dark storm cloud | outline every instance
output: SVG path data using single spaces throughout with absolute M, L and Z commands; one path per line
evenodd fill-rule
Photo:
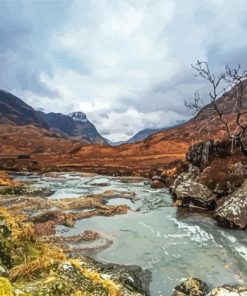
M 22 94 L 23 91 L 32 92 L 39 95 L 53 97 L 58 95 L 58 92 L 55 87 L 53 88 L 48 87 L 42 80 L 42 73 L 52 74 L 52 65 L 50 53 L 48 51 L 47 40 L 49 40 L 51 30 L 44 30 L 43 34 L 40 32 L 37 20 L 32 19 L 32 14 L 30 12 L 31 7 L 27 6 L 33 2 L 21 1 L 6 1 L 2 0 L 0 3 L 0 66 L 1 70 L 0 75 L 0 88 Z M 44 11 L 46 18 L 47 26 L 52 19 L 47 18 L 48 14 L 47 11 Z M 37 1 L 36 4 L 41 9 L 42 2 Z M 39 16 L 42 12 L 39 8 Z

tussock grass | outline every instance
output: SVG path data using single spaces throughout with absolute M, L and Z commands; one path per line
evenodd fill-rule
M 23 264 L 18 265 L 11 269 L 10 274 L 10 279 L 13 280 L 18 280 L 16 279 L 27 277 L 27 276 L 32 274 L 39 270 L 44 270 L 49 268 L 55 264 L 56 263 L 60 263 L 66 260 L 66 257 L 62 251 L 62 250 L 56 247 L 48 245 L 43 245 L 39 255 L 34 259 L 26 258 Z
M 77 260 L 70 260 L 70 263 L 75 267 L 80 270 L 81 273 L 91 281 L 92 281 L 92 283 L 101 285 L 102 286 L 108 290 L 109 296 L 120 296 L 120 288 L 111 280 L 107 279 L 103 279 L 99 273 L 97 272 L 81 266 L 80 262 Z

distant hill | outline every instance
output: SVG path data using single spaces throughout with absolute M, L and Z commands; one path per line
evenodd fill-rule
M 178 125 L 176 125 L 172 126 L 163 128 L 155 129 L 146 129 L 142 130 L 137 133 L 132 137 L 128 140 L 125 142 L 129 144 L 134 143 L 141 141 L 154 134 L 162 131 L 166 131 L 167 129 L 172 128 Z
M 126 143 L 126 141 L 112 141 L 106 138 L 104 138 L 105 140 L 105 142 L 106 140 L 109 145 L 115 147 L 113 146 L 118 146 L 122 144 Z
M 19 98 L 8 92 L 1 90 L 0 91 L 0 124 L 12 124 L 21 126 L 30 124 L 47 129 L 49 128 L 48 125 L 38 113 L 31 107 Z
M 178 125 L 173 125 L 173 126 L 156 129 L 145 129 L 140 131 L 133 136 L 129 139 L 126 141 L 118 141 L 114 142 L 107 139 L 104 139 L 112 146 L 118 146 L 124 144 L 130 144 L 134 143 L 139 142 L 156 133 L 168 130 L 169 129 L 179 126 L 181 124 L 176 124 Z

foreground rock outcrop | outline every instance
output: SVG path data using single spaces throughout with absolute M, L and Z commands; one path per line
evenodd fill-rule
M 221 287 L 213 289 L 213 291 L 208 295 L 211 296 L 247 296 L 247 286 L 230 286 L 226 285 Z
M 199 279 L 195 278 L 189 278 L 189 279 L 179 285 L 175 287 L 175 290 L 172 296 L 204 296 L 208 294 L 209 292 L 209 286 L 205 283 Z
M 232 154 L 231 151 L 231 141 L 225 140 L 221 142 L 217 141 L 209 141 L 191 146 L 187 154 L 187 162 L 189 165 L 189 169 L 178 176 L 174 182 L 171 188 L 176 207 L 196 207 L 205 210 L 215 211 L 215 217 L 221 225 L 232 228 L 243 229 L 247 229 L 247 200 L 246 196 L 247 188 L 247 161 L 246 157 L 242 152 L 240 147 L 236 147 Z
M 242 186 L 236 191 L 229 196 L 227 198 L 223 203 L 222 205 L 218 207 L 215 214 L 215 218 L 223 225 L 228 227 L 242 229 L 246 229 L 247 227 L 247 179 Z
M 196 207 L 208 210 L 213 210 L 216 205 L 216 196 L 209 188 L 202 184 L 197 181 L 197 177 L 200 175 L 200 170 L 196 167 L 190 166 L 188 173 L 183 173 L 176 179 L 172 187 L 172 191 L 174 198 L 176 206 L 189 207 Z
M 209 285 L 199 279 L 195 278 L 190 278 L 186 280 L 186 281 L 175 287 L 174 292 L 171 296 L 247 296 L 247 286 L 233 286 L 225 285 L 221 287 L 214 288 L 214 289 L 210 291 Z
M 149 272 L 144 271 L 138 267 L 125 267 L 104 265 L 85 257 L 74 257 L 73 259 L 65 254 L 61 249 L 52 244 L 45 243 L 36 237 L 32 223 L 25 223 L 21 215 L 12 216 L 4 209 L 0 207 L 0 296 L 14 296 L 18 295 L 29 296 L 34 296 L 38 295 L 51 296 L 57 295 L 62 296 L 74 296 L 105 295 L 118 296 L 125 295 L 134 296 L 149 295 L 148 287 L 151 276 Z M 146 284 L 142 283 L 144 278 Z

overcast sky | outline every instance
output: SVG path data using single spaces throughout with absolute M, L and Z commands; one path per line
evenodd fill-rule
M 183 106 L 184 99 L 192 97 L 195 90 L 205 91 L 205 85 L 194 77 L 190 64 L 199 59 L 207 61 L 218 72 L 226 63 L 247 65 L 247 6 L 245 0 L 168 0 L 154 1 L 136 0 L 131 1 L 109 0 L 88 1 L 84 0 L 30 1 L 6 1 L 0 0 L 0 88 L 12 92 L 34 107 L 48 111 L 68 113 L 72 111 L 83 111 L 102 134 L 112 140 L 124 140 L 143 128 L 158 128 L 168 126 L 188 117 L 188 113 Z

